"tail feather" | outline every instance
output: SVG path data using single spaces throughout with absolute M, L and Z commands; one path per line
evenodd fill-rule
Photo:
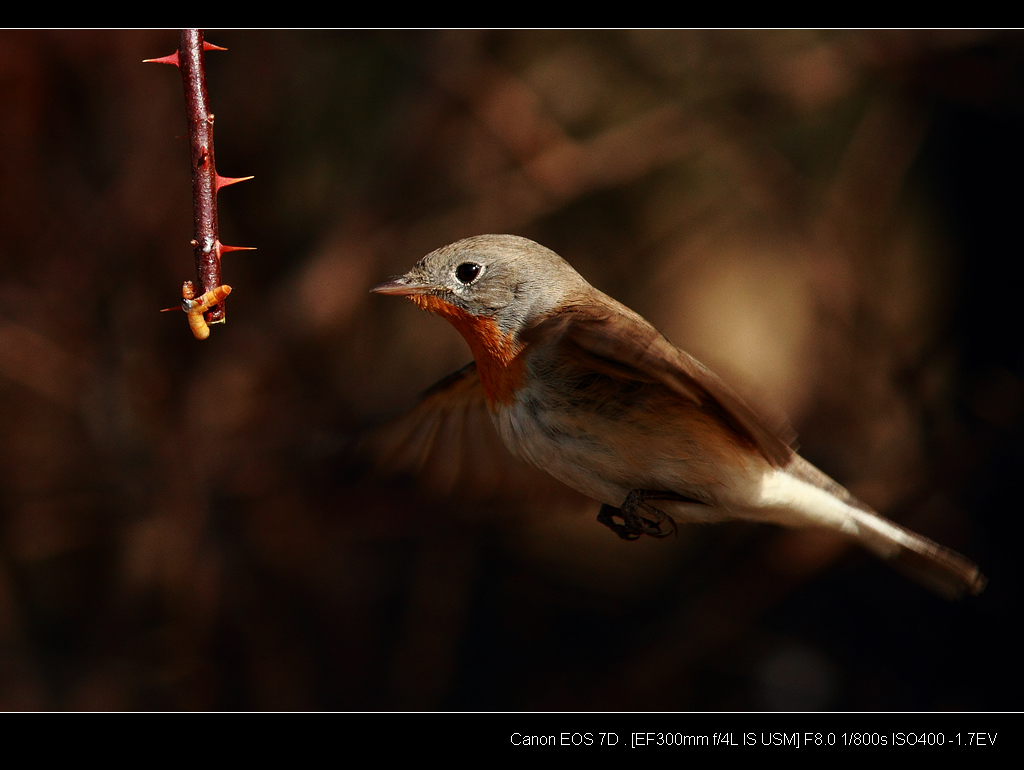
M 802 458 L 795 456 L 785 469 L 775 471 L 762 488 L 760 506 L 766 518 L 788 526 L 821 526 L 842 532 L 926 587 L 947 598 L 955 599 L 967 594 L 978 595 L 988 582 L 977 565 L 965 557 L 901 526 L 881 516 L 852 496 L 847 490 Z
M 978 566 L 965 557 L 926 538 L 902 527 L 872 512 L 853 510 L 851 514 L 857 522 L 860 533 L 858 539 L 869 549 L 930 589 L 950 599 L 959 599 L 965 594 L 978 595 L 984 588 L 988 580 L 981 572 Z

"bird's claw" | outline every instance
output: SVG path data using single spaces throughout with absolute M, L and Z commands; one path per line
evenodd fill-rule
M 662 511 L 647 502 L 648 497 L 643 490 L 632 490 L 620 508 L 605 504 L 601 508 L 597 518 L 600 523 L 608 527 L 621 538 L 627 540 L 635 540 L 644 535 L 661 538 L 677 534 L 676 522 Z M 642 510 L 642 514 L 637 511 Z

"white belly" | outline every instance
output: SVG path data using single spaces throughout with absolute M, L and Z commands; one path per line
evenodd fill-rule
M 737 517 L 747 501 L 757 497 L 757 480 L 764 475 L 761 461 L 745 462 L 732 450 L 726 458 L 718 445 L 687 434 L 669 418 L 653 422 L 642 412 L 620 414 L 615 420 L 594 412 L 584 413 L 567 409 L 541 409 L 527 397 L 500 408 L 492 417 L 502 440 L 513 454 L 541 469 L 568 486 L 600 502 L 619 508 L 629 492 L 636 489 L 669 492 L 708 503 L 704 505 L 667 502 L 659 506 L 679 520 L 711 521 Z

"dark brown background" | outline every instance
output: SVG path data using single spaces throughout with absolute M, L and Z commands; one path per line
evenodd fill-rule
M 229 324 L 197 343 L 179 314 L 161 314 L 194 271 L 181 82 L 174 68 L 140 62 L 175 49 L 175 31 L 0 32 L 0 709 L 849 710 L 1019 709 L 1022 348 L 1020 300 L 1022 36 L 974 32 L 335 32 L 211 31 L 208 39 L 231 50 L 207 57 L 220 173 L 257 178 L 220 194 L 222 240 L 259 249 L 225 257 Z M 594 521 L 595 511 L 560 513 L 551 506 L 423 500 L 392 484 L 364 483 L 342 457 L 355 432 L 411 404 L 417 392 L 469 359 L 464 342 L 440 320 L 367 290 L 441 244 L 481 232 L 517 232 L 557 250 L 595 285 L 630 305 L 740 388 L 790 414 L 806 456 L 883 512 L 977 559 L 992 581 L 980 599 L 950 605 L 834 538 L 746 525 L 683 529 L 676 540 L 624 544 Z

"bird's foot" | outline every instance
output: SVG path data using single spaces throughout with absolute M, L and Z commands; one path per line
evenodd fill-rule
M 676 534 L 677 528 L 673 519 L 650 502 L 659 500 L 690 501 L 689 499 L 674 493 L 639 489 L 630 491 L 621 507 L 617 508 L 607 504 L 603 504 L 597 517 L 598 521 L 608 527 L 622 539 L 635 540 L 644 535 L 661 538 Z

